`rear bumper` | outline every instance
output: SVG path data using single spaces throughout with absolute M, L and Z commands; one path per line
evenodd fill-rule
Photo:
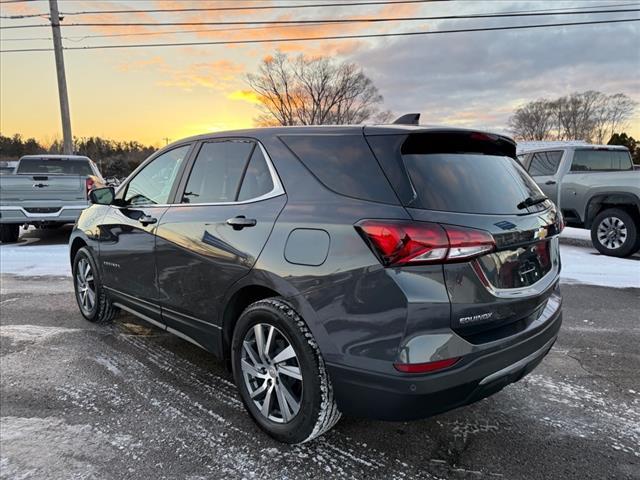
M 31 207 L 11 206 L 4 206 L 0 207 L 0 223 L 7 224 L 45 223 L 47 222 L 64 223 L 74 223 L 88 204 L 83 205 L 74 205 L 62 206 L 57 210 L 45 213 L 34 211 L 28 211 Z
M 490 353 L 481 353 L 471 359 L 463 359 L 453 368 L 439 373 L 423 375 L 411 375 L 401 374 L 393 375 L 373 373 L 337 365 L 327 364 L 338 406 L 345 415 L 392 421 L 403 421 L 424 418 L 472 403 L 486 397 L 519 380 L 530 372 L 539 364 L 555 342 L 562 320 L 562 314 L 559 308 L 541 330 L 517 343 Z

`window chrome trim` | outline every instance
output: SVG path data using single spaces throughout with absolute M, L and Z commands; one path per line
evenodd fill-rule
M 272 190 L 260 196 L 245 200 L 240 201 L 220 202 L 187 203 L 179 203 L 169 204 L 169 206 L 174 207 L 210 206 L 239 205 L 253 203 L 283 195 L 286 193 L 271 159 L 263 145 L 257 140 L 253 139 L 249 139 L 259 147 L 266 162 L 272 180 L 273 186 Z M 227 140 L 234 140 L 233 137 Z M 219 139 L 223 141 L 227 139 Z M 197 156 L 195 160 L 197 162 Z
M 116 208 L 125 209 L 130 209 L 158 207 L 180 207 L 211 206 L 240 205 L 253 203 L 277 197 L 286 194 L 284 188 L 277 172 L 270 157 L 261 142 L 256 139 L 251 138 L 247 140 L 254 142 L 260 149 L 265 159 L 274 186 L 272 190 L 260 196 L 241 201 L 221 202 L 191 203 L 154 204 L 133 205 L 125 206 L 115 206 Z M 218 140 L 234 140 L 234 138 L 226 139 L 222 138 Z

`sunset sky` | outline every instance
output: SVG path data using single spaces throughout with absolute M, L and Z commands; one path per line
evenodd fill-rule
M 373 39 L 152 48 L 139 48 L 65 51 L 73 133 L 79 137 L 97 135 L 120 140 L 136 140 L 158 146 L 185 136 L 212 131 L 250 127 L 258 112 L 243 76 L 255 70 L 261 59 L 279 49 L 292 54 L 327 55 L 359 63 L 385 98 L 384 107 L 398 114 L 421 111 L 422 123 L 455 125 L 505 131 L 509 115 L 522 103 L 542 97 L 553 97 L 591 89 L 609 93 L 625 93 L 640 103 L 640 22 L 613 24 Z M 70 27 L 69 23 L 140 22 L 184 22 L 435 16 L 571 8 L 638 8 L 638 3 L 618 1 L 453 1 L 369 6 L 202 12 L 66 15 L 61 25 L 64 47 L 188 42 L 438 30 L 640 17 L 638 12 L 563 16 L 392 22 L 376 24 L 353 23 L 336 25 L 274 26 L 268 28 L 216 26 L 186 26 Z M 4 136 L 19 133 L 48 142 L 61 136 L 59 109 L 53 51 L 0 54 L 0 131 Z M 97 10 L 285 5 L 333 3 L 337 0 L 225 1 L 87 1 L 59 0 L 62 13 Z M 0 29 L 1 50 L 21 48 L 51 48 L 51 28 Z M 2 4 L 2 16 L 49 12 L 47 0 Z M 17 20 L 1 19 L 2 26 L 45 24 L 48 20 L 38 17 Z M 640 107 L 626 130 L 640 139 Z M 99 37 L 91 36 L 134 33 L 146 35 Z M 180 30 L 188 33 L 158 33 Z

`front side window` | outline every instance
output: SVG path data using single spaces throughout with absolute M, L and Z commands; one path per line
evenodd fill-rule
M 562 152 L 558 151 L 554 151 L 550 152 L 538 152 L 533 155 L 528 169 L 530 176 L 552 176 L 557 172 L 562 156 Z
M 153 160 L 147 165 L 128 183 L 124 197 L 124 203 L 127 205 L 145 205 L 164 204 L 168 203 L 170 194 L 181 165 L 189 151 L 190 145 L 184 145 L 164 153 Z

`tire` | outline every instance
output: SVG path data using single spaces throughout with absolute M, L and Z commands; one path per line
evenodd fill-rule
M 106 323 L 110 322 L 118 311 L 118 309 L 112 305 L 111 301 L 108 297 L 100 279 L 100 273 L 93 257 L 88 248 L 84 247 L 78 250 L 74 259 L 72 272 L 73 276 L 75 296 L 81 313 L 86 320 L 96 323 Z M 93 301 L 90 300 L 93 294 Z M 84 289 L 85 285 L 88 289 Z M 88 271 L 85 269 L 89 267 Z
M 307 442 L 324 433 L 334 426 L 341 416 L 333 395 L 333 390 L 319 348 L 306 324 L 294 309 L 281 298 L 271 298 L 255 302 L 245 309 L 235 326 L 231 350 L 233 375 L 246 409 L 261 429 L 280 442 L 295 444 Z M 273 332 L 271 342 L 263 360 L 257 349 L 257 328 L 263 332 L 264 344 L 268 344 L 269 332 Z M 266 415 L 262 413 L 269 391 L 271 396 Z M 278 358 L 287 358 L 291 347 L 295 357 L 278 362 Z M 252 370 L 263 375 L 258 378 L 248 372 Z M 245 346 L 245 341 L 252 351 L 251 356 Z M 300 373 L 301 381 L 291 375 Z M 248 369 L 247 362 L 254 366 Z M 262 388 L 264 393 L 256 394 Z M 283 409 L 281 401 L 287 404 Z M 253 399 L 249 389 L 255 394 Z M 297 412 L 294 406 L 297 399 Z
M 20 224 L 0 224 L 0 242 L 5 243 L 14 243 L 18 241 L 20 230 Z
M 595 218 L 591 227 L 591 238 L 593 245 L 601 254 L 610 256 L 621 257 L 625 257 L 634 253 L 637 249 L 639 244 L 638 233 L 638 225 L 627 211 L 619 208 L 609 208 L 599 213 Z

